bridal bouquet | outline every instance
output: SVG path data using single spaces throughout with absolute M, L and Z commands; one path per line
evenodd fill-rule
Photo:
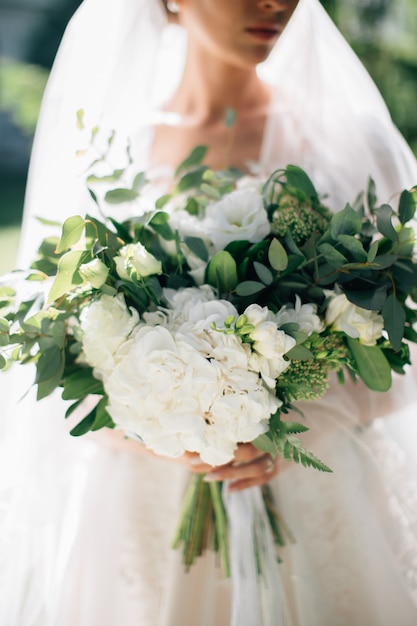
M 334 215 L 322 203 L 310 178 L 296 165 L 275 171 L 266 179 L 245 176 L 234 169 L 216 172 L 202 164 L 206 150 L 200 146 L 176 169 L 175 186 L 163 195 L 148 183 L 143 172 L 133 177 L 131 185 L 122 185 L 124 169 L 89 177 L 90 193 L 98 205 L 128 203 L 133 216 L 125 219 L 72 216 L 64 222 L 60 239 L 46 238 L 31 269 L 4 277 L 0 291 L 0 325 L 1 367 L 12 361 L 35 364 L 38 400 L 62 386 L 62 399 L 71 401 L 67 417 L 91 395 L 97 396 L 97 404 L 71 432 L 76 436 L 105 427 L 118 427 L 158 454 L 175 457 L 189 451 L 198 453 L 203 461 L 214 466 L 232 462 L 238 443 L 251 442 L 265 452 L 324 471 L 331 470 L 303 446 L 298 434 L 307 430 L 304 424 L 285 419 L 298 400 L 313 400 L 325 394 L 331 372 L 336 372 L 342 384 L 346 372 L 378 392 L 391 388 L 391 371 L 402 373 L 410 358 L 406 340 L 417 341 L 413 324 L 417 318 L 411 301 L 417 302 L 417 268 L 414 230 L 410 225 L 416 210 L 416 190 L 402 192 L 397 211 L 387 204 L 377 205 L 372 180 L 366 193 Z M 227 574 L 227 523 L 219 484 L 207 484 L 197 475 L 186 498 L 175 544 L 184 543 L 184 563 L 189 566 L 208 540 L 221 549 Z M 265 492 L 267 511 L 276 542 L 283 542 L 278 520 Z M 110 185 L 101 200 L 92 186 Z M 214 517 L 214 533 L 208 529 Z

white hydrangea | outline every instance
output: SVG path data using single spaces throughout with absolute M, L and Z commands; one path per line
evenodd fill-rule
M 297 323 L 300 331 L 310 336 L 313 332 L 321 333 L 325 326 L 324 323 L 317 314 L 317 307 L 314 303 L 301 304 L 301 299 L 297 294 L 295 297 L 295 306 L 290 305 L 286 305 L 281 308 L 276 315 L 276 320 L 278 327 L 279 327 L 287 323 Z
M 363 345 L 370 346 L 375 345 L 377 340 L 382 336 L 382 332 L 384 325 L 383 317 L 374 311 L 368 310 L 357 306 L 350 302 L 344 294 L 336 294 L 330 291 L 326 291 L 325 294 L 330 297 L 326 312 L 326 324 L 337 331 L 342 331 L 352 338 L 358 338 Z
M 83 336 L 83 351 L 86 361 L 95 368 L 99 375 L 103 376 L 105 372 L 112 370 L 115 364 L 115 356 L 117 351 L 139 322 L 139 316 L 136 310 L 127 308 L 123 295 L 119 294 L 115 296 L 104 295 L 83 310 L 80 319 Z

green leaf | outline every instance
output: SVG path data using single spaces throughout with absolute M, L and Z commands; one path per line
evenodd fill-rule
M 188 236 L 190 237 L 185 237 L 184 242 L 188 247 L 192 253 L 202 260 L 206 262 L 208 261 L 208 251 L 206 246 L 204 242 L 201 238 Z
M 342 234 L 338 236 L 338 240 L 350 253 L 356 261 L 360 262 L 364 262 L 368 260 L 368 256 L 363 247 L 362 243 L 355 237 L 348 235 Z
M 175 172 L 175 178 L 182 172 L 195 167 L 201 164 L 203 160 L 206 155 L 208 148 L 205 146 L 201 145 L 195 147 L 190 154 L 185 160 L 180 163 Z
M 217 188 L 212 185 L 206 183 L 202 183 L 200 187 L 201 192 L 205 194 L 211 198 L 215 200 L 217 200 L 221 199 L 222 195 L 221 193 Z
M 377 227 L 380 233 L 392 241 L 397 242 L 398 238 L 398 234 L 393 225 L 391 219 L 393 212 L 392 208 L 388 205 L 384 204 L 376 210 L 377 222 Z
M 101 176 L 97 176 L 93 174 L 88 176 L 87 181 L 90 184 L 96 184 L 106 182 L 115 182 L 119 180 L 126 169 L 122 169 L 116 169 L 112 174 Z
M 273 280 L 273 276 L 269 268 L 264 265 L 260 263 L 255 261 L 253 265 L 256 273 L 258 277 L 264 285 L 268 286 L 272 284 Z
M 0 370 L 5 368 L 7 364 L 7 362 L 5 358 L 0 353 Z
M 291 434 L 298 434 L 306 432 L 310 429 L 304 425 L 297 422 L 292 422 L 282 421 L 282 426 L 286 433 Z
M 57 274 L 48 296 L 48 305 L 60 298 L 73 288 L 77 284 L 74 280 L 74 276 L 80 266 L 89 256 L 88 252 L 81 250 L 75 250 L 67 253 L 62 256 L 58 264 Z
M 201 166 L 196 169 L 189 172 L 182 176 L 178 183 L 176 187 L 176 192 L 181 193 L 190 189 L 198 187 L 202 183 L 203 179 L 204 172 L 208 169 L 207 166 Z
M 74 245 L 79 241 L 83 232 L 85 225 L 85 220 L 80 216 L 75 216 L 68 218 L 64 223 L 62 229 L 62 233 L 61 238 L 55 250 L 56 254 L 60 254 Z
M 70 431 L 71 435 L 76 437 L 81 436 L 85 434 L 90 431 L 94 423 L 95 419 L 95 410 L 93 410 L 76 426 Z
M 132 185 L 133 189 L 138 192 L 143 188 L 147 181 L 145 172 L 139 172 L 134 178 Z
M 275 238 L 273 238 L 269 247 L 268 252 L 268 259 L 271 266 L 274 270 L 279 271 L 283 271 L 287 268 L 288 264 L 288 256 L 286 251 L 282 244 Z
M 304 170 L 297 166 L 293 165 L 288 165 L 285 170 L 286 180 L 289 185 L 301 190 L 310 198 L 318 202 L 318 197 L 317 192 L 311 180 L 308 176 Z
M 64 349 L 66 341 L 66 326 L 63 320 L 56 320 L 52 325 L 52 332 L 53 340 L 55 344 L 60 350 Z
M 337 240 L 340 235 L 354 235 L 360 232 L 361 226 L 361 218 L 352 208 L 348 203 L 343 210 L 333 215 L 330 224 L 330 231 L 333 239 Z
M 207 268 L 207 279 L 209 284 L 217 288 L 220 293 L 228 293 L 234 290 L 238 282 L 237 266 L 235 261 L 229 252 L 221 251 L 214 255 Z
M 404 328 L 406 320 L 406 315 L 403 306 L 397 299 L 394 294 L 390 294 L 387 298 L 382 309 L 382 315 L 384 319 L 384 326 L 388 334 L 392 346 L 395 351 L 399 351 L 401 347 L 401 344 L 404 333 Z
M 94 377 L 92 368 L 88 367 L 83 367 L 67 377 L 64 384 L 64 389 L 61 397 L 65 400 L 76 400 L 84 397 L 89 394 L 98 394 L 103 395 L 103 383 Z
M 374 261 L 377 254 L 378 253 L 379 241 L 374 241 L 370 247 L 367 256 L 367 261 L 368 263 L 372 263 Z
M 389 254 L 380 255 L 376 256 L 374 260 L 369 267 L 372 269 L 380 270 L 385 269 L 389 267 L 395 263 L 398 259 L 398 255 Z
M 109 427 L 115 425 L 111 417 L 107 411 L 108 397 L 104 396 L 98 403 L 95 408 L 95 417 L 94 422 L 91 428 L 92 431 L 96 431 L 100 429 L 105 427 Z
M 349 301 L 357 306 L 370 310 L 379 311 L 382 309 L 386 298 L 387 287 L 385 285 L 376 289 L 369 288 L 368 290 L 355 290 L 347 288 L 344 288 L 344 292 Z
M 374 212 L 377 200 L 376 193 L 376 186 L 374 180 L 371 178 L 369 178 L 367 192 L 367 200 L 369 209 L 372 215 Z
M 262 451 L 270 454 L 275 459 L 277 455 L 277 450 L 275 444 L 267 434 L 262 434 L 252 441 L 252 444 L 257 448 Z
M 155 206 L 158 209 L 162 209 L 167 203 L 171 198 L 171 196 L 170 194 L 166 194 L 157 199 Z
M 414 200 L 413 194 L 406 190 L 404 190 L 401 195 L 398 209 L 399 215 L 399 219 L 402 224 L 405 224 L 411 220 L 414 216 L 416 209 L 416 204 Z
M 171 227 L 169 223 L 169 214 L 163 211 L 158 211 L 152 218 L 149 223 L 149 224 L 156 233 L 166 240 L 172 241 L 175 237 L 175 234 Z
M 355 361 L 358 373 L 361 378 L 368 387 L 373 390 L 383 392 L 389 390 L 392 384 L 391 369 L 389 364 L 381 349 L 377 346 L 365 346 L 360 343 L 358 339 L 347 337 L 347 341 L 349 349 Z
M 136 189 L 130 188 L 118 188 L 107 191 L 103 199 L 109 204 L 119 204 L 127 202 L 131 202 L 138 198 L 139 194 Z
M 37 364 L 37 369 L 36 374 L 35 383 L 43 382 L 52 378 L 55 376 L 56 372 L 60 365 L 61 361 L 61 350 L 55 346 L 45 351 L 40 357 Z
M 263 283 L 255 281 L 245 281 L 237 285 L 236 290 L 236 294 L 239 296 L 250 296 L 260 292 L 264 290 L 265 286 Z
M 318 245 L 318 250 L 324 257 L 329 265 L 336 268 L 339 268 L 348 262 L 347 258 L 330 244 L 326 243 Z
M 312 352 L 302 345 L 296 345 L 286 353 L 287 357 L 293 360 L 309 360 L 315 358 Z

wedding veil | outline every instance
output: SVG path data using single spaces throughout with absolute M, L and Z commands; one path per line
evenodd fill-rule
M 136 137 L 140 167 L 146 167 L 150 138 L 149 123 L 152 112 L 166 99 L 181 75 L 186 47 L 184 34 L 179 26 L 169 26 L 161 0 L 85 0 L 69 24 L 54 65 L 44 99 L 35 139 L 28 184 L 19 265 L 25 266 L 47 230 L 33 218 L 38 216 L 62 222 L 68 215 L 80 213 L 87 200 L 83 175 L 75 155 L 81 138 L 76 126 L 76 111 L 82 107 L 89 123 Z M 381 201 L 386 201 L 403 189 L 417 183 L 417 166 L 413 155 L 394 126 L 384 103 L 373 82 L 317 0 L 301 0 L 287 28 L 266 62 L 258 70 L 273 87 L 274 94 L 262 154 L 265 164 L 293 162 L 307 168 L 320 190 L 328 192 L 334 209 L 340 208 L 366 186 L 368 177 L 374 178 Z M 62 415 L 62 403 L 57 396 L 36 404 L 32 394 L 16 406 L 12 402 L 8 417 L 4 418 L 0 460 L 0 596 L 4 598 L 0 626 L 32 626 L 54 597 L 54 591 L 60 583 L 70 551 L 88 468 L 89 442 L 71 439 L 67 433 Z M 8 385 L 14 380 L 15 396 L 21 397 L 30 383 L 19 366 L 5 377 Z

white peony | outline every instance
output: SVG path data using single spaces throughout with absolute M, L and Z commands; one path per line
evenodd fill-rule
M 136 310 L 127 308 L 123 295 L 119 293 L 116 297 L 104 295 L 83 310 L 80 318 L 83 335 L 83 350 L 85 358 L 92 367 L 97 368 L 97 372 L 103 376 L 105 372 L 112 370 L 115 364 L 115 355 L 118 349 L 126 340 L 139 321 L 139 316 Z
M 244 189 L 231 192 L 218 201 L 207 205 L 204 227 L 214 245 L 216 251 L 222 250 L 231 242 L 237 240 L 246 240 L 252 243 L 259 242 L 270 233 L 270 226 L 266 212 L 264 208 L 262 199 L 258 192 L 252 189 Z
M 279 327 L 287 323 L 297 323 L 300 331 L 308 335 L 312 334 L 314 332 L 321 333 L 325 326 L 324 323 L 317 314 L 317 306 L 311 303 L 301 304 L 301 300 L 297 294 L 295 297 L 295 306 L 290 305 L 286 305 L 281 308 L 276 315 L 276 320 L 278 327 Z
M 337 295 L 330 291 L 326 291 L 326 295 L 330 296 L 326 312 L 326 324 L 333 327 L 335 331 L 342 331 L 352 338 L 358 338 L 363 345 L 371 346 L 376 344 L 377 339 L 381 338 L 384 325 L 383 317 L 374 311 L 368 310 L 357 306 L 351 303 L 343 293 Z
M 114 257 L 117 273 L 122 280 L 132 280 L 131 273 L 136 274 L 136 278 L 141 278 L 156 274 L 162 273 L 162 263 L 154 257 L 140 242 L 133 244 L 128 244 L 124 246 L 118 251 L 118 255 Z

